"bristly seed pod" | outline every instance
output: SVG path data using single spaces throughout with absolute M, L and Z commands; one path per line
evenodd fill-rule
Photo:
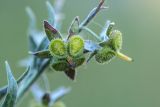
M 63 40 L 59 39 L 55 39 L 53 40 L 52 40 L 49 46 L 49 50 L 52 56 L 58 58 L 66 58 L 67 54 L 67 49 L 65 43 L 64 44 Z
M 82 55 L 83 54 L 84 46 L 84 40 L 79 36 L 76 35 L 72 36 L 69 40 L 68 44 L 69 54 L 73 57 L 78 57 Z
M 117 30 L 113 30 L 109 36 L 109 45 L 113 50 L 118 51 L 122 48 L 122 33 L 121 32 Z
M 111 58 L 112 60 L 115 56 L 116 55 L 114 51 L 110 48 L 106 46 L 107 47 L 104 47 L 98 51 L 96 55 L 95 56 L 96 61 L 100 63 L 103 63 L 111 61 Z

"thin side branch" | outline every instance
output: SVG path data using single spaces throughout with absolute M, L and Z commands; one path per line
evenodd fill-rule
M 98 6 L 92 10 L 86 18 L 80 25 L 79 33 L 80 32 L 81 32 L 84 26 L 87 26 L 91 20 L 95 17 L 100 10 L 106 8 L 106 7 L 101 6 L 103 5 L 105 0 L 101 0 Z

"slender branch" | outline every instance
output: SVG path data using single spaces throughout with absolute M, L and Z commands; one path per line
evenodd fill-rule
M 100 10 L 106 8 L 106 7 L 101 6 L 104 4 L 104 0 L 101 0 L 98 6 L 92 10 L 86 18 L 80 25 L 79 33 L 80 32 L 81 32 L 84 26 L 87 26 L 91 20 L 95 17 Z
M 50 59 L 45 59 L 47 60 L 44 60 L 42 64 L 39 69 L 40 70 L 37 70 L 33 68 L 32 69 L 33 71 L 29 74 L 31 75 L 29 75 L 25 78 L 21 84 L 21 86 L 19 88 L 17 95 L 17 100 L 20 100 L 21 96 L 23 96 L 25 93 L 30 87 L 39 77 L 45 70 L 45 68 L 49 65 L 50 61 Z
M 91 34 L 99 41 L 101 41 L 101 38 L 95 33 L 90 29 L 86 27 L 84 27 L 82 28 Z

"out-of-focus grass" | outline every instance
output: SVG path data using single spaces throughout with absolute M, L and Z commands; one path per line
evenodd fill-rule
M 110 63 L 104 65 L 100 65 L 93 61 L 88 65 L 80 68 L 78 74 L 77 81 L 73 82 L 69 80 L 61 73 L 49 73 L 50 82 L 53 89 L 61 85 L 72 86 L 73 88 L 72 92 L 64 98 L 64 100 L 68 107 L 97 107 L 101 106 L 106 107 L 159 107 L 160 105 L 159 98 L 160 100 L 160 87 L 159 83 L 160 79 L 159 64 L 159 56 L 160 52 L 159 48 L 160 44 L 159 40 L 160 40 L 159 32 L 160 24 L 160 13 L 159 15 L 160 6 L 159 8 L 160 1 L 156 0 L 114 0 L 107 0 L 106 5 L 110 7 L 106 11 L 102 12 L 96 17 L 95 21 L 103 25 L 106 19 L 110 19 L 116 23 L 116 28 L 122 31 L 123 35 L 123 52 L 133 57 L 135 61 L 133 63 L 129 63 L 116 59 Z M 42 21 L 47 18 L 46 10 L 45 5 L 45 0 L 13 0 L 15 1 L 7 0 L 1 0 L 0 3 L 0 72 L 0 86 L 6 84 L 6 75 L 4 69 L 4 61 L 8 60 L 13 70 L 16 77 L 18 77 L 24 70 L 24 68 L 19 68 L 17 65 L 18 61 L 27 55 L 27 34 L 26 34 L 28 23 L 28 18 L 25 12 L 25 7 L 28 6 L 32 7 L 36 14 L 38 18 L 38 27 L 42 30 Z M 74 17 L 78 15 L 82 20 L 87 13 L 98 3 L 98 0 L 67 0 L 64 9 L 66 18 L 65 18 L 62 31 L 67 33 L 67 28 Z M 30 96 L 22 100 L 21 106 L 26 107 L 32 97 Z M 94 25 L 93 29 L 97 32 L 100 28 L 98 26 Z

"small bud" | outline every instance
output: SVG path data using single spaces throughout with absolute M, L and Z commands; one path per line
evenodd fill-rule
M 65 71 L 68 67 L 68 63 L 64 60 L 54 60 L 53 64 L 51 66 L 54 70 L 59 71 Z
M 112 49 L 108 47 L 103 47 L 105 48 L 100 49 L 95 56 L 96 61 L 100 63 L 103 63 L 108 62 L 113 58 L 115 57 L 115 53 Z
M 48 106 L 51 100 L 50 95 L 49 93 L 45 93 L 42 98 L 42 103 L 43 105 Z
M 55 103 L 52 107 L 66 107 L 64 103 L 60 101 L 59 101 Z
M 120 32 L 121 31 L 115 30 L 114 31 L 113 30 L 109 36 L 109 45 L 113 50 L 117 51 L 121 49 L 122 47 L 122 33 Z
M 84 46 L 84 40 L 79 36 L 75 35 L 73 36 L 69 39 L 68 46 L 69 50 L 69 54 L 74 57 L 77 57 L 83 54 Z
M 49 46 L 49 50 L 52 56 L 56 57 L 57 58 L 65 58 L 67 55 L 67 49 L 65 43 L 60 39 L 56 39 L 52 40 Z

